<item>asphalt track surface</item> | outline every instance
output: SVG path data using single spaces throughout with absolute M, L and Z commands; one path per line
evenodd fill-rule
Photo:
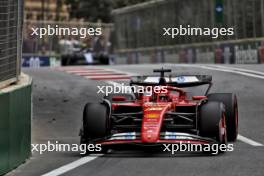
M 74 176 L 82 176 L 86 175 L 95 176 L 125 176 L 136 175 L 151 176 L 158 175 L 169 176 L 173 175 L 186 176 L 212 176 L 224 175 L 233 176 L 263 176 L 264 172 L 264 146 L 254 146 L 254 143 L 243 140 L 238 140 L 234 145 L 234 151 L 216 156 L 206 156 L 198 154 L 180 153 L 173 155 L 166 153 L 161 153 L 137 151 L 112 151 L 105 155 L 99 157 L 95 156 L 88 156 L 83 160 L 87 160 L 78 167 L 66 164 L 75 163 L 81 159 L 80 155 L 75 152 L 48 152 L 41 155 L 37 153 L 33 153 L 32 157 L 24 164 L 7 175 L 32 176 L 47 174 L 52 176 L 59 175 L 61 170 L 66 171 L 61 175 Z M 81 125 L 82 111 L 86 102 L 92 102 L 99 101 L 101 96 L 96 93 L 98 90 L 97 85 L 107 85 L 113 82 L 108 81 L 123 82 L 127 82 L 127 80 L 112 79 L 106 80 L 96 79 L 96 76 L 88 77 L 80 76 L 57 69 L 45 68 L 39 69 L 24 69 L 23 71 L 33 77 L 33 113 L 32 136 L 32 143 L 45 143 L 49 140 L 54 142 L 59 141 L 60 143 L 79 144 L 79 138 L 78 133 Z M 207 69 L 190 65 L 183 65 L 168 64 L 164 65 L 136 65 L 84 67 L 90 69 L 98 68 L 115 70 L 116 73 L 133 74 L 152 74 L 152 70 L 163 66 L 167 68 L 172 68 L 175 73 L 193 73 L 212 74 L 214 85 L 211 92 L 233 92 L 237 94 L 239 106 L 239 134 L 260 144 L 264 144 L 264 79 L 239 74 L 232 72 L 226 72 L 213 69 Z M 237 68 L 241 68 L 264 72 L 264 66 L 260 65 L 238 65 Z M 63 166 L 66 166 L 59 170 L 57 174 L 51 172 Z M 228 66 L 232 70 L 233 64 Z

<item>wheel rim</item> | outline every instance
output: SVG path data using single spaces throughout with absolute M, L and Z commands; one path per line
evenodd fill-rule
M 225 117 L 224 112 L 222 116 L 222 117 L 219 123 L 219 131 L 220 131 L 219 135 L 220 143 L 222 144 L 226 144 L 227 142 L 226 128 L 226 124 L 225 119 L 226 121 Z

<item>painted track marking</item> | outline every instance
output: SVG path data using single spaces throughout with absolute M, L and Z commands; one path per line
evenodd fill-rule
M 59 68 L 54 68 L 60 71 L 63 71 L 72 74 L 85 77 L 85 78 L 93 80 L 126 80 L 130 79 L 133 74 L 128 72 L 121 71 L 114 69 L 107 68 L 89 67 L 57 67 Z
M 251 77 L 262 79 L 264 79 L 264 74 L 263 72 L 259 72 L 251 70 L 241 69 L 234 69 L 227 67 L 219 67 L 207 65 L 189 65 L 181 64 L 183 65 L 179 65 L 177 66 L 189 67 L 200 68 L 210 70 L 225 72 L 238 74 L 241 75 Z
M 251 145 L 257 147 L 262 146 L 264 145 L 260 143 L 248 138 L 243 136 L 239 134 L 237 138 L 239 140 L 243 142 Z
M 82 158 L 65 165 L 58 168 L 43 175 L 41 176 L 57 176 L 61 175 L 78 167 L 94 160 L 100 156 L 102 155 L 97 155 L 95 156 L 90 156 L 84 157 Z
M 248 73 L 251 73 L 256 75 L 260 75 L 264 76 L 264 72 L 263 72 L 252 70 L 242 68 L 232 67 L 228 67 L 220 65 L 210 65 L 210 67 L 214 67 L 219 68 L 228 69 L 232 70 L 237 71 Z

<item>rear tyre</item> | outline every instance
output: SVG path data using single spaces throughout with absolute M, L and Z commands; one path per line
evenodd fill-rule
M 210 138 L 212 138 L 216 140 L 218 145 L 225 144 L 227 144 L 227 137 L 225 121 L 225 115 L 224 104 L 220 102 L 207 102 L 206 104 L 202 105 L 200 113 L 199 124 L 199 130 L 200 136 Z M 211 153 L 216 152 L 211 150 L 210 150 L 205 152 L 206 153 Z M 218 154 L 219 152 L 221 153 L 223 151 L 217 150 Z
M 225 112 L 227 131 L 227 137 L 228 141 L 232 142 L 236 141 L 238 133 L 238 111 L 237 98 L 235 94 L 229 93 L 215 93 L 213 94 L 209 94 L 208 96 L 208 100 L 211 101 L 215 101 L 222 102 L 225 106 Z
M 81 136 L 81 144 L 85 144 L 87 145 L 91 144 L 95 144 L 95 141 L 103 138 L 109 135 L 110 133 L 110 128 L 109 109 L 105 104 L 95 103 L 87 103 L 85 106 L 83 113 L 83 126 Z M 89 153 L 104 153 L 108 150 L 106 148 L 102 146 L 102 150 L 93 152 L 87 151 Z

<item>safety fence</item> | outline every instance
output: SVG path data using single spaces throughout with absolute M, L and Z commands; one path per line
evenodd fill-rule
M 149 2 L 114 10 L 113 13 L 116 36 L 116 47 L 118 50 L 127 49 L 132 49 L 176 45 L 189 44 L 194 43 L 211 42 L 227 40 L 232 40 L 264 37 L 264 0 L 154 0 Z M 214 39 L 210 36 L 178 36 L 175 38 L 164 37 L 163 34 L 164 33 L 163 28 L 178 27 L 179 25 L 206 28 L 222 27 L 229 28 L 234 28 L 234 35 L 226 36 L 220 36 L 216 39 Z
M 0 57 L 0 87 L 6 86 L 12 82 L 17 81 L 20 73 L 20 68 L 21 48 L 22 25 L 23 11 L 23 1 L 19 0 L 0 0 Z

